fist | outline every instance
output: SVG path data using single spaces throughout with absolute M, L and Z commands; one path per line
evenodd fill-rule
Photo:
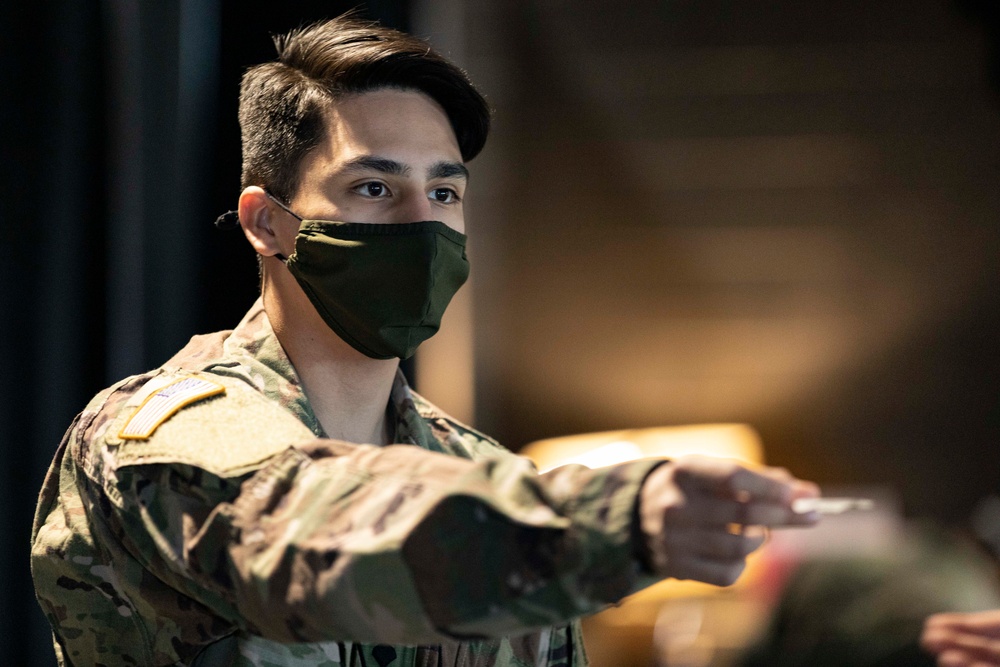
M 643 543 L 639 546 L 654 573 L 664 577 L 696 580 L 717 585 L 731 585 L 745 569 L 746 557 L 764 543 L 767 527 L 811 525 L 819 519 L 816 513 L 797 514 L 791 510 L 792 502 L 798 498 L 819 496 L 819 489 L 815 484 L 795 479 L 786 470 L 778 468 L 749 469 L 732 460 L 692 456 L 681 458 L 656 468 L 647 478 L 640 492 L 639 519 Z

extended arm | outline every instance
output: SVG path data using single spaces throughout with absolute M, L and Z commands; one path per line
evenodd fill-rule
M 198 600 L 200 589 L 214 591 L 227 607 L 219 611 L 255 634 L 281 641 L 318 641 L 332 638 L 422 644 L 447 638 L 498 637 L 556 624 L 594 612 L 667 575 L 728 585 L 740 574 L 747 554 L 762 543 L 759 534 L 733 534 L 729 524 L 777 525 L 810 521 L 788 510 L 792 497 L 813 492 L 786 474 L 770 470 L 752 472 L 729 462 L 695 458 L 672 464 L 644 461 L 594 471 L 573 465 L 539 477 L 525 460 L 510 455 L 477 463 L 405 446 L 371 447 L 322 440 L 288 450 L 243 483 L 237 496 L 199 517 L 184 508 L 200 507 L 191 499 L 205 493 L 206 479 L 199 474 L 197 487 L 186 487 L 175 466 L 135 467 L 119 471 L 126 486 L 123 534 L 134 541 L 130 550 L 147 558 L 146 566 L 166 578 Z M 173 532 L 189 525 L 183 540 Z
M 640 580 L 631 534 L 633 510 L 638 489 L 654 462 L 634 463 L 600 471 L 577 467 L 549 477 L 536 475 L 528 462 L 511 455 L 477 463 L 408 446 L 370 447 L 321 440 L 283 452 L 241 484 L 236 495 L 211 507 L 214 488 L 221 496 L 234 488 L 217 477 L 176 465 L 129 466 L 118 471 L 123 500 L 120 533 L 129 551 L 157 576 L 251 632 L 280 641 L 317 641 L 329 639 L 413 643 L 522 633 L 596 611 L 653 580 Z

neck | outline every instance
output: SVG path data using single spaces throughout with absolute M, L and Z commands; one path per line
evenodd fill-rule
M 328 437 L 353 443 L 389 444 L 393 432 L 387 418 L 387 407 L 398 364 L 398 359 L 382 360 L 372 359 L 355 350 L 328 327 L 291 277 L 292 284 L 282 280 L 281 271 L 276 279 L 265 274 L 263 296 L 265 310 L 278 339 L 296 369 L 317 419 Z

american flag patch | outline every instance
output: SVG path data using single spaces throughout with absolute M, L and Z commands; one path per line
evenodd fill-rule
M 225 387 L 219 383 L 199 377 L 188 377 L 177 380 L 147 397 L 127 421 L 118 436 L 123 439 L 148 439 L 159 425 L 182 408 L 204 398 L 225 392 Z

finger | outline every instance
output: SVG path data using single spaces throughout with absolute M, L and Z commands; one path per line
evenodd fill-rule
M 940 653 L 950 647 L 950 639 L 955 633 L 949 629 L 928 626 L 930 625 L 926 622 L 920 637 L 920 644 L 924 649 L 933 653 Z
M 797 514 L 787 505 L 761 501 L 744 502 L 707 495 L 689 497 L 685 503 L 666 508 L 664 518 L 664 526 L 724 527 L 733 524 L 744 526 L 769 526 L 802 525 L 813 523 L 814 519 L 808 515 Z
M 922 648 L 932 653 L 938 654 L 954 647 L 952 640 L 956 633 L 949 630 L 937 629 L 929 629 L 925 628 L 920 637 L 920 644 Z
M 791 497 L 792 502 L 801 498 L 818 498 L 821 494 L 819 486 L 812 482 L 804 480 L 794 479 L 791 483 L 792 492 Z
M 993 660 L 981 660 L 972 655 L 960 650 L 949 650 L 938 656 L 937 661 L 938 667 L 996 667 L 1000 666 L 1000 662 Z
M 960 654 L 969 661 L 980 661 L 1000 665 L 1000 641 L 994 638 L 986 637 L 975 634 L 959 633 L 943 631 L 931 631 L 926 633 L 922 644 L 932 651 L 940 651 L 942 656 L 946 654 Z
M 706 457 L 685 457 L 677 460 L 675 475 L 678 485 L 688 491 L 703 491 L 717 496 L 747 501 L 757 500 L 788 504 L 796 497 L 808 497 L 813 491 L 814 486 L 794 479 L 786 470 L 779 468 L 762 468 L 755 470 L 748 469 L 731 460 Z
M 963 652 L 955 650 L 950 650 L 942 653 L 938 656 L 937 663 L 938 667 L 970 667 L 972 662 L 971 658 L 965 656 Z
M 995 639 L 977 635 L 961 634 L 951 638 L 950 643 L 952 647 L 959 649 L 971 657 L 980 660 L 993 661 L 1000 665 L 1000 642 Z
M 765 538 L 763 531 L 740 534 L 733 534 L 720 529 L 716 530 L 692 529 L 669 530 L 662 540 L 668 559 L 693 557 L 721 562 L 730 561 L 740 561 L 764 544 Z
M 962 613 L 951 612 L 936 614 L 928 618 L 925 624 L 926 628 L 945 628 L 970 631 L 987 636 L 1000 638 L 1000 610 L 991 610 L 982 612 Z
M 679 556 L 669 561 L 664 575 L 678 579 L 686 579 L 695 580 L 719 586 L 728 586 L 734 583 L 744 571 L 746 564 L 744 560 L 730 561 L 719 561 L 683 556 Z

